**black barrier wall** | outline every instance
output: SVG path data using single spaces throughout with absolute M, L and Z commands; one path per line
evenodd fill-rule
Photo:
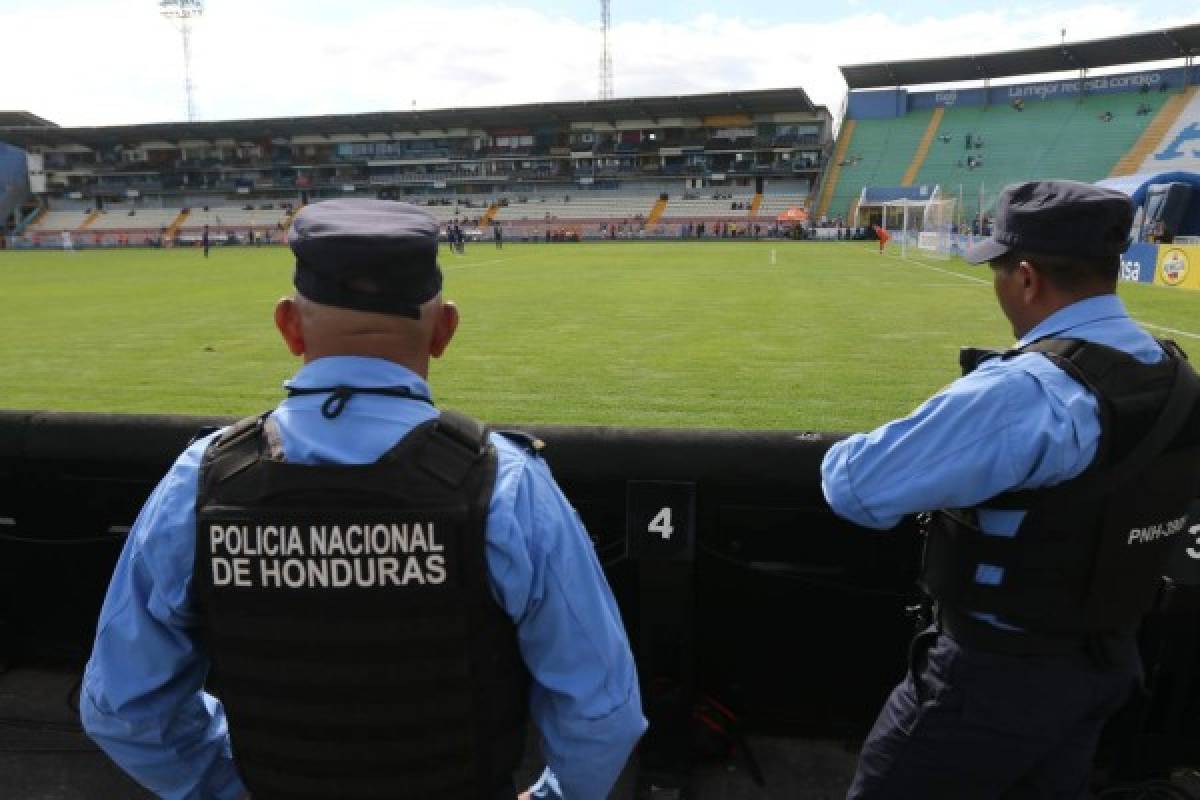
M 907 610 L 920 600 L 915 585 L 921 538 L 910 521 L 887 533 L 861 529 L 832 515 L 820 494 L 819 463 L 836 436 L 822 433 L 661 430 L 534 426 L 525 429 L 546 441 L 545 458 L 590 531 L 619 603 L 637 656 L 651 717 L 697 693 L 708 693 L 737 710 L 754 729 L 802 736 L 852 739 L 864 735 L 889 689 L 901 677 L 914 622 Z M 213 418 L 0 412 L 0 655 L 79 664 L 87 655 L 104 590 L 129 528 L 147 494 L 199 428 L 231 421 Z M 1139 740 L 1117 745 L 1124 759 L 1153 741 L 1154 758 L 1200 761 L 1200 692 L 1191 673 L 1200 671 L 1200 516 L 1193 515 L 1193 526 L 1171 567 L 1178 601 L 1149 625 L 1145 644 L 1154 693 L 1149 703 L 1130 712 L 1129 730 L 1137 729 Z

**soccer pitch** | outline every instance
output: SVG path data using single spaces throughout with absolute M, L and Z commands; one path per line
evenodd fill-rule
M 447 294 L 462 309 L 463 323 L 446 356 L 432 365 L 435 401 L 493 422 L 859 431 L 906 412 L 957 375 L 957 349 L 962 345 L 1005 347 L 1012 334 L 993 298 L 989 270 L 955 261 L 903 260 L 892 254 L 878 256 L 873 243 L 665 242 L 653 243 L 470 245 L 464 257 L 441 251 Z M 291 254 L 285 249 L 220 248 L 206 261 L 196 249 L 87 251 L 77 253 L 0 251 L 0 380 L 3 409 L 242 415 L 268 408 L 281 398 L 280 383 L 299 366 L 280 341 L 271 321 L 274 300 L 291 290 Z M 1135 318 L 1200 354 L 1200 293 L 1123 283 L 1119 292 Z

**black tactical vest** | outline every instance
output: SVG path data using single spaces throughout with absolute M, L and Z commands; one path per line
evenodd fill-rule
M 450 412 L 415 429 L 374 464 L 310 466 L 284 462 L 276 428 L 265 416 L 246 419 L 230 428 L 206 450 L 199 478 L 194 592 L 212 668 L 209 684 L 227 712 L 236 767 L 255 800 L 282 798 L 457 798 L 475 800 L 515 796 L 512 773 L 522 756 L 529 679 L 519 655 L 514 626 L 490 593 L 483 532 L 495 478 L 496 454 L 480 424 Z
M 1010 358 L 1024 352 L 1041 352 L 1091 392 L 1097 398 L 1101 427 L 1097 454 L 1087 469 L 1075 478 L 1049 488 L 1005 493 L 980 504 L 980 508 L 1022 510 L 1027 513 L 1013 538 L 985 535 L 977 527 L 975 510 L 941 510 L 925 517 L 926 544 L 921 583 L 946 612 L 989 612 L 1032 633 L 1054 638 L 1131 633 L 1156 600 L 1168 551 L 1186 527 L 1188 508 L 1200 488 L 1200 381 L 1174 342 L 1160 342 L 1169 357 L 1157 364 L 1144 364 L 1125 353 L 1096 343 L 1069 339 L 1046 339 L 1004 354 L 964 351 L 964 375 L 989 357 Z M 980 564 L 1002 567 L 1005 573 L 999 585 L 980 585 L 975 578 Z

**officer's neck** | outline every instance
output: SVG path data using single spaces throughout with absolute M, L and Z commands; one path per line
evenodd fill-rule
M 400 365 L 415 373 L 423 379 L 428 378 L 430 356 L 428 352 L 412 352 L 381 342 L 373 346 L 367 346 L 371 343 L 357 343 L 354 347 L 328 345 L 312 348 L 305 351 L 303 358 L 306 365 L 320 358 L 343 356 L 378 358 Z
M 1071 291 L 1052 290 L 1040 296 L 1035 303 L 1031 303 L 1024 309 L 1026 313 L 1019 319 L 1012 319 L 1014 334 L 1018 340 L 1025 338 L 1029 332 L 1041 325 L 1044 321 L 1065 308 L 1091 298 L 1115 294 L 1115 285 L 1098 285 L 1089 288 Z

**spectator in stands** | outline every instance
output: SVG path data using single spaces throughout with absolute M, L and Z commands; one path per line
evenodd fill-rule
M 304 361 L 279 409 L 198 439 L 179 457 L 138 516 L 110 585 L 78 702 L 84 727 L 112 758 L 157 795 L 175 798 L 384 797 L 518 798 L 513 773 L 520 766 L 527 718 L 539 727 L 548 764 L 533 792 L 540 798 L 605 798 L 645 726 L 634 663 L 617 608 L 586 531 L 528 436 L 490 434 L 478 422 L 434 408 L 427 379 L 431 360 L 444 354 L 458 326 L 458 310 L 442 298 L 435 220 L 412 205 L 378 201 L 334 200 L 310 205 L 296 216 L 291 235 L 297 292 L 277 302 L 273 319 L 288 349 Z M 407 535 L 343 563 L 351 584 L 312 575 L 312 567 L 338 565 L 304 535 L 273 552 L 259 522 L 289 519 L 306 533 L 313 521 L 349 531 L 371 518 Z M 252 555 L 235 585 L 220 578 L 220 566 L 249 540 Z M 310 568 L 307 581 L 280 580 L 280 565 Z

